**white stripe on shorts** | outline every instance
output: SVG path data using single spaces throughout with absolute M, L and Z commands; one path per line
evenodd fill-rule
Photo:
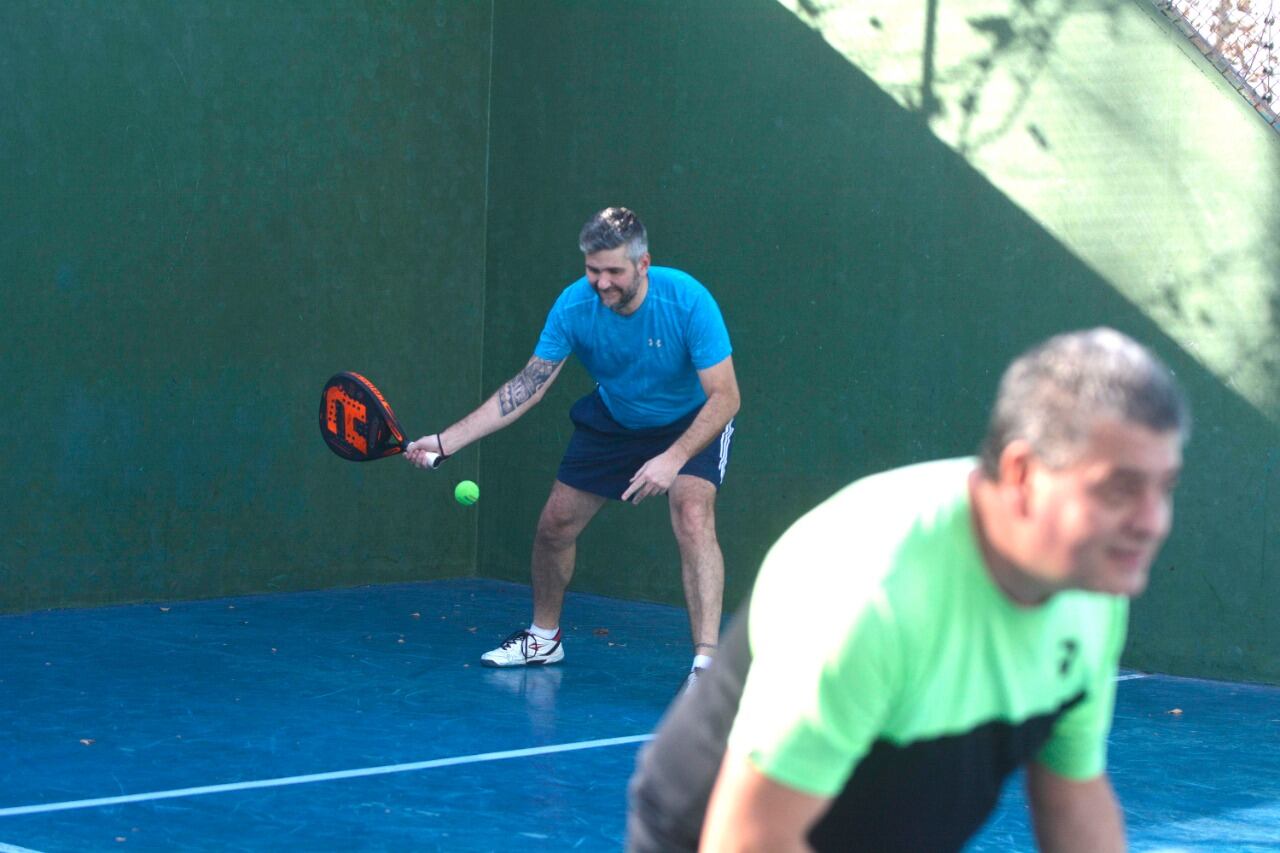
M 720 437 L 719 458 L 719 476 L 720 484 L 724 483 L 723 482 L 727 466 L 730 443 L 734 430 L 734 421 L 732 418 L 725 427 Z

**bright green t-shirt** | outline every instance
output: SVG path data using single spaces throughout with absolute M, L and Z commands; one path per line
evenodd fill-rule
M 751 666 L 728 743 L 768 777 L 799 790 L 829 798 L 839 793 L 861 772 L 876 773 L 915 761 L 910 771 L 929 784 L 973 784 L 985 775 L 997 784 L 1022 757 L 1016 754 L 1021 744 L 1034 744 L 1034 757 L 1060 775 L 1088 779 L 1104 771 L 1118 662 L 1126 631 L 1128 599 L 1087 592 L 1063 592 L 1039 606 L 1021 606 L 1008 599 L 993 582 L 982 561 L 973 528 L 967 484 L 975 460 L 959 459 L 911 466 L 860 480 L 839 492 L 795 523 L 768 553 L 754 588 L 750 614 Z

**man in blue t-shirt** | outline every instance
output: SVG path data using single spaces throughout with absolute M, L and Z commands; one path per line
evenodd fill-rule
M 634 503 L 668 493 L 694 644 L 693 679 L 709 664 L 718 640 L 723 588 L 723 559 L 715 533 L 714 504 L 725 473 L 739 399 L 728 334 L 718 306 L 704 285 L 680 270 L 651 266 L 646 230 L 633 211 L 609 207 L 593 216 L 580 231 L 579 246 L 585 257 L 586 275 L 564 289 L 552 307 L 532 356 L 525 368 L 470 414 L 442 431 L 410 443 L 405 457 L 420 468 L 433 468 L 446 456 L 515 421 L 543 398 L 569 355 L 575 353 L 598 384 L 594 391 L 576 402 L 569 413 L 575 428 L 538 524 L 532 553 L 533 622 L 481 657 L 485 665 L 502 667 L 554 663 L 564 658 L 559 625 L 564 594 L 573 572 L 577 537 L 609 498 Z

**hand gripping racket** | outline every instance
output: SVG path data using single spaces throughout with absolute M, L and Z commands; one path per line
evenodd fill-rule
M 331 377 L 323 388 L 319 412 L 319 426 L 324 441 L 335 454 L 350 461 L 370 461 L 403 453 L 408 443 L 390 405 L 373 383 L 362 375 L 352 372 L 341 372 Z M 445 457 L 428 451 L 427 456 L 432 468 L 438 467 Z

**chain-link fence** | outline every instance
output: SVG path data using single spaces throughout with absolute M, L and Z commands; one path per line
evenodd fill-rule
M 1279 54 L 1275 46 L 1280 32 L 1276 19 L 1280 13 L 1280 0 L 1156 0 L 1156 5 L 1180 26 L 1193 42 L 1270 122 L 1276 122 L 1280 109 Z

